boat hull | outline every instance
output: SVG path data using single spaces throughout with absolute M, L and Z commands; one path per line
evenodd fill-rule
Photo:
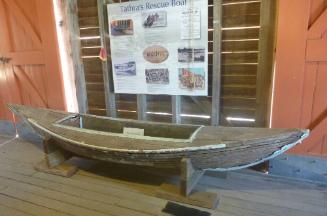
M 23 106 L 13 105 L 10 107 L 13 112 L 19 115 L 39 134 L 45 139 L 53 139 L 61 148 L 78 156 L 105 161 L 117 163 L 164 168 L 175 169 L 180 167 L 180 163 L 183 158 L 189 158 L 195 170 L 203 170 L 212 169 L 220 171 L 225 171 L 241 169 L 263 162 L 279 155 L 299 143 L 308 136 L 309 131 L 298 129 L 265 129 L 243 128 L 207 127 L 201 126 L 197 127 L 184 125 L 162 124 L 145 122 L 141 123 L 137 121 L 121 120 L 86 115 L 85 118 L 75 117 L 79 114 L 71 114 L 52 110 L 28 108 Z M 119 124 L 120 130 L 123 128 L 122 124 L 132 126 L 144 127 L 146 132 L 162 136 L 162 130 L 166 133 L 170 134 L 170 138 L 160 137 L 155 138 L 144 136 L 127 136 L 111 132 L 117 129 Z M 92 119 L 96 122 L 96 127 L 103 131 L 92 130 L 83 128 L 88 126 L 84 124 L 90 123 Z M 178 134 L 173 134 L 171 128 L 177 128 Z M 111 128 L 106 126 L 106 123 L 111 123 Z M 188 139 L 189 131 L 193 131 Z
M 281 154 L 289 149 L 306 137 L 304 134 L 302 138 L 295 137 L 291 137 L 280 142 L 268 145 L 264 143 L 254 149 L 248 146 L 231 148 L 227 150 L 225 149 L 210 149 L 181 151 L 151 152 L 140 152 L 117 151 L 104 150 L 76 144 L 63 139 L 48 132 L 32 123 L 31 125 L 37 133 L 46 139 L 52 139 L 63 149 L 81 157 L 116 163 L 151 167 L 172 169 L 176 169 L 180 167 L 180 163 L 183 158 L 187 158 L 191 159 L 194 168 L 198 170 L 204 170 L 213 169 L 219 171 L 225 171 L 236 170 L 252 166 L 268 160 Z

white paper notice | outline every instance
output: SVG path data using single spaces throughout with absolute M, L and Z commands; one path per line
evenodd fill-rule
M 208 95 L 208 1 L 198 0 L 140 0 L 122 3 L 108 4 L 109 33 L 111 48 L 112 67 L 115 93 L 148 94 L 189 95 Z
M 192 9 L 188 9 L 182 12 L 181 34 L 181 39 L 185 40 L 186 39 L 200 39 L 201 37 L 201 17 L 200 10 L 190 8 Z

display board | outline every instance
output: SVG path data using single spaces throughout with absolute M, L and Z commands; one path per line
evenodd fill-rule
M 109 30 L 114 86 L 115 93 L 148 94 L 191 95 L 208 95 L 208 1 L 198 0 L 141 0 L 139 1 L 127 2 L 108 5 Z

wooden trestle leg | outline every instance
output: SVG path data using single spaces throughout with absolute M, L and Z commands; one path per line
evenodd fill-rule
M 215 209 L 217 206 L 219 201 L 219 197 L 217 193 L 198 191 L 194 190 L 196 185 L 204 173 L 205 171 L 195 170 L 189 158 L 183 158 L 181 161 L 180 179 L 180 183 L 179 187 L 174 185 L 163 183 L 157 191 L 156 194 L 157 197 L 165 199 L 183 203 L 192 205 L 211 209 Z
M 38 171 L 56 175 L 64 176 L 65 177 L 69 177 L 76 173 L 77 169 L 78 170 L 77 166 L 67 164 L 64 162 L 68 160 L 73 156 L 70 152 L 66 151 L 59 147 L 53 139 L 47 139 L 43 141 L 43 146 L 45 155 L 45 159 L 35 165 L 35 169 Z

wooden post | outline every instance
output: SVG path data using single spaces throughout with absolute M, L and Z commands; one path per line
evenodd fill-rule
M 51 139 L 47 139 L 43 141 L 44 152 L 45 154 L 45 160 L 42 161 L 35 165 L 35 169 L 38 171 L 66 177 L 69 177 L 73 175 L 78 170 L 76 166 L 68 164 L 65 164 L 66 161 L 70 159 L 73 155 L 73 154 L 69 152 L 64 150 L 57 145 L 55 140 Z
M 194 188 L 204 173 L 204 171 L 199 171 L 194 169 L 190 159 L 188 158 L 183 158 L 181 162 L 181 167 L 180 186 L 181 194 L 185 196 L 188 196 Z
M 274 53 L 276 41 L 275 39 L 276 17 L 276 1 L 266 0 L 262 0 L 260 10 L 260 26 L 259 45 L 258 66 L 257 70 L 256 103 L 256 126 L 260 127 L 264 127 L 268 126 L 269 122 L 270 110 L 270 106 L 269 102 L 271 98 L 271 92 L 272 76 L 274 64 Z
M 102 64 L 105 94 L 105 98 L 107 115 L 113 117 L 117 117 L 116 100 L 116 99 L 113 87 L 113 81 L 111 67 L 111 61 L 109 56 L 107 56 L 108 61 L 103 61 Z M 98 12 L 99 26 L 101 41 L 101 47 L 106 50 L 107 53 L 110 53 L 109 46 L 109 29 L 107 15 L 107 10 L 106 5 L 104 0 L 97 0 Z
M 176 124 L 180 124 L 181 122 L 181 96 L 172 96 L 172 122 Z
M 221 0 L 214 0 L 213 17 L 213 26 L 214 30 L 213 37 L 213 64 L 212 97 L 212 104 L 211 121 L 211 125 L 215 125 L 213 126 L 219 125 L 220 121 L 220 100 L 221 78 L 221 31 L 222 25 L 221 27 L 222 13 L 222 4 Z
M 137 108 L 138 116 L 138 120 L 146 121 L 147 119 L 147 104 L 146 95 L 142 94 L 138 94 L 140 95 L 137 95 Z
M 66 1 L 62 1 L 58 0 L 58 5 L 60 5 L 61 12 L 62 18 L 62 29 L 65 39 L 64 44 L 65 42 L 66 52 L 71 55 L 66 59 L 68 63 L 69 70 L 74 71 L 75 82 L 76 90 L 76 95 L 79 113 L 88 113 L 88 101 L 87 97 L 85 76 L 83 62 L 81 56 L 80 31 L 79 29 L 78 16 L 77 0 Z

